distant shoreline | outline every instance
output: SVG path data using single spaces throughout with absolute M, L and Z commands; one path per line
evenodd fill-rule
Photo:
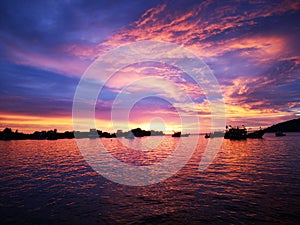
M 36 131 L 32 133 L 26 134 L 27 133 L 18 132 L 18 130 L 14 131 L 10 128 L 6 128 L 0 132 L 0 140 L 49 140 L 66 139 L 70 139 L 77 138 L 75 139 L 88 138 L 92 139 L 97 138 L 107 138 L 126 137 L 133 134 L 135 137 L 154 136 L 164 136 L 163 131 L 157 131 L 153 130 L 149 131 L 143 130 L 140 128 L 131 129 L 130 131 L 125 131 L 119 130 L 115 133 L 111 133 L 104 131 L 93 129 L 89 129 L 91 130 L 86 132 L 78 131 L 66 131 L 62 133 L 57 132 L 57 129 L 45 131 Z
M 61 139 L 84 138 L 110 138 L 123 137 L 127 136 L 131 132 L 135 137 L 154 136 L 167 136 L 171 134 L 165 134 L 161 131 L 155 131 L 153 130 L 149 131 L 143 130 L 140 128 L 131 129 L 130 131 L 125 131 L 119 130 L 115 133 L 111 133 L 99 130 L 93 129 L 89 129 L 91 130 L 87 132 L 77 131 L 66 131 L 62 133 L 57 132 L 57 129 L 45 131 L 37 131 L 28 134 L 20 132 L 19 133 L 17 129 L 14 133 L 11 128 L 6 128 L 2 131 L 0 131 L 0 140 L 46 140 L 44 139 L 51 140 Z M 299 119 L 295 119 L 276 124 L 264 129 L 265 133 L 274 133 L 279 131 L 284 132 L 300 132 L 300 117 Z M 194 133 L 190 135 L 205 135 L 205 133 Z

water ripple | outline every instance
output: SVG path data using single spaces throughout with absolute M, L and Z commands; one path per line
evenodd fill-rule
M 208 140 L 200 138 L 197 148 L 189 162 L 178 172 L 172 177 L 161 183 L 144 187 L 131 187 L 114 183 L 104 178 L 93 170 L 86 162 L 78 149 L 74 140 L 40 141 L 0 141 L 1 162 L 0 189 L 1 224 L 146 224 L 200 224 L 204 223 L 229 224 L 248 224 L 267 223 L 300 224 L 300 157 L 300 133 L 277 138 L 270 134 L 266 134 L 264 140 L 256 140 L 236 141 L 224 140 L 222 147 L 211 165 L 204 171 L 198 171 L 199 162 L 204 152 Z M 155 137 L 148 137 L 134 140 L 135 149 L 131 149 L 122 145 L 122 141 L 130 141 L 115 139 L 102 139 L 103 143 L 115 157 L 126 163 L 134 165 L 149 165 L 157 163 L 169 156 L 177 145 L 178 140 L 170 137 L 165 137 L 163 142 L 152 150 L 143 146 L 155 141 Z M 91 146 L 92 141 L 100 141 L 85 139 L 86 145 Z M 141 146 L 140 152 L 137 146 Z

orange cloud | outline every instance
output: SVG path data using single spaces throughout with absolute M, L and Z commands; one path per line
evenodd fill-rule
M 288 11 L 295 11 L 300 9 L 299 4 L 292 1 L 286 1 L 279 3 L 274 3 L 264 4 L 261 8 L 258 2 L 251 3 L 256 6 L 255 10 L 238 11 L 239 4 L 218 4 L 217 8 L 214 1 L 206 1 L 185 12 L 169 12 L 168 7 L 163 5 L 150 9 L 142 15 L 140 19 L 111 37 L 107 42 L 102 43 L 97 47 L 100 51 L 104 48 L 112 48 L 129 42 L 149 39 L 174 42 L 189 48 L 202 57 L 207 56 L 207 57 L 221 55 L 228 51 L 240 49 L 244 50 L 252 48 L 257 50 L 248 54 L 255 54 L 261 61 L 265 57 L 269 59 L 276 55 L 277 57 L 285 47 L 285 38 L 277 36 L 258 36 L 234 38 L 230 38 L 225 35 L 227 30 L 235 30 L 240 27 L 245 26 L 252 26 L 256 24 L 254 19 L 267 17 L 276 15 L 280 15 Z M 206 41 L 211 37 L 219 34 L 223 34 L 223 40 Z M 213 7 L 213 12 L 207 9 Z M 243 56 L 247 56 L 247 51 L 245 51 Z M 212 12 L 214 16 L 207 15 Z
M 50 117 L 46 116 L 44 117 L 40 116 L 36 116 L 17 114 L 0 114 L 1 122 L 1 127 L 9 127 L 13 129 L 19 129 L 19 131 L 24 132 L 32 132 L 36 130 L 49 130 L 53 129 L 64 130 L 72 130 L 72 121 L 70 117 Z
M 44 69 L 73 75 L 81 75 L 95 57 L 123 44 L 136 41 L 149 39 L 173 42 L 190 49 L 200 57 L 219 57 L 234 51 L 240 58 L 259 64 L 269 62 L 275 59 L 295 59 L 295 68 L 300 65 L 300 56 L 293 54 L 286 35 L 264 34 L 250 34 L 246 28 L 244 34 L 236 35 L 230 35 L 240 29 L 255 26 L 260 19 L 283 14 L 289 12 L 294 12 L 300 9 L 300 1 L 287 1 L 262 3 L 255 1 L 249 3 L 255 7 L 241 10 L 239 2 L 229 5 L 223 2 L 213 1 L 203 1 L 196 6 L 187 10 L 181 8 L 175 9 L 166 4 L 162 4 L 146 11 L 138 20 L 114 34 L 106 41 L 100 44 L 95 48 L 74 43 L 54 50 L 60 52 L 66 53 L 70 58 L 47 56 L 41 53 L 31 53 L 12 48 L 18 63 L 37 66 Z M 195 110 L 207 126 L 209 126 L 211 115 L 211 102 L 206 101 L 199 103 L 195 103 L 194 108 L 182 101 L 181 92 L 188 94 L 194 99 L 204 98 L 204 92 L 195 84 L 186 82 L 182 77 L 182 72 L 174 69 L 160 67 L 156 69 L 136 66 L 137 67 L 128 67 L 116 73 L 107 83 L 107 87 L 113 90 L 119 90 L 128 85 L 135 80 L 140 80 L 146 77 L 156 75 L 171 82 L 157 82 L 157 79 L 149 79 L 152 85 L 143 84 L 133 87 L 128 91 L 143 91 L 150 87 L 154 93 L 160 93 L 162 97 L 167 96 L 173 96 L 178 97 L 175 106 L 183 110 L 187 116 Z M 247 101 L 247 95 L 253 91 L 252 83 L 256 83 L 258 88 L 274 83 L 277 79 L 263 74 L 260 78 L 246 76 L 250 74 L 235 74 L 231 84 L 222 85 L 226 102 L 227 115 L 234 120 L 238 118 L 247 118 L 254 119 L 264 115 L 264 117 L 275 117 L 287 115 L 283 110 L 273 109 L 264 106 L 265 102 L 256 100 L 252 102 Z M 72 122 L 70 118 L 62 117 L 41 117 L 18 115 L 6 115 L 1 115 L 1 126 L 15 127 L 27 130 L 34 129 L 51 129 L 56 128 L 66 130 L 72 130 Z M 158 113 L 162 115 L 168 114 L 173 120 L 168 121 L 171 127 L 179 128 L 179 124 L 172 113 L 162 110 L 143 118 L 149 120 Z M 109 129 L 113 126 L 110 121 L 97 119 L 96 124 L 99 129 Z M 150 124 L 140 120 L 144 117 L 140 117 L 131 120 L 132 128 L 140 125 L 145 128 Z M 288 107 L 295 108 L 299 103 L 293 102 L 288 104 Z M 110 103 L 98 101 L 105 107 L 109 107 Z M 190 124 L 191 129 L 198 129 L 197 125 Z M 122 121 L 118 121 L 120 126 L 125 126 Z M 82 119 L 81 124 L 85 124 L 86 120 Z M 292 75 L 286 75 L 287 80 Z M 158 91 L 164 89 L 163 93 Z
M 56 129 L 60 132 L 67 131 L 65 130 L 73 131 L 73 123 L 71 117 L 61 117 L 37 116 L 18 114 L 0 114 L 1 121 L 0 126 L 3 128 L 8 127 L 14 130 L 18 129 L 21 132 L 30 133 L 37 130 L 39 131 L 44 130 L 51 130 Z M 96 119 L 95 123 L 99 129 L 102 129 L 106 131 L 111 130 L 111 124 L 109 121 Z M 81 120 L 82 124 L 87 124 L 88 120 L 84 118 Z M 83 130 L 86 131 L 87 129 Z
M 239 2 L 229 5 L 226 3 L 217 3 L 214 1 L 205 1 L 196 6 L 185 11 L 181 8 L 171 12 L 169 8 L 175 9 L 164 4 L 149 10 L 143 14 L 139 20 L 115 34 L 106 43 L 101 43 L 98 47 L 99 51 L 106 49 L 110 49 L 129 42 L 150 39 L 174 42 L 188 48 L 201 57 L 219 57 L 229 53 L 233 52 L 240 58 L 250 61 L 253 66 L 273 63 L 275 58 L 277 60 L 282 60 L 290 57 L 296 60 L 296 64 L 299 65 L 299 57 L 289 44 L 287 34 L 248 33 L 247 28 L 256 26 L 260 19 L 275 16 L 279 16 L 288 12 L 294 12 L 300 9 L 300 2 L 290 1 L 283 1 L 279 3 L 262 3 L 255 1 L 249 3 L 249 7 L 243 11 Z M 235 74 L 232 79 L 232 85 L 227 84 L 222 86 L 225 96 L 227 116 L 233 118 L 248 118 L 253 119 L 260 116 L 276 118 L 280 116 L 291 116 L 283 110 L 274 109 L 264 106 L 265 101 L 255 101 L 251 102 L 247 101 L 247 94 L 252 93 L 254 88 L 248 84 L 256 83 L 258 88 L 264 85 L 272 84 L 275 80 L 267 76 L 265 80 L 258 74 L 244 74 L 241 70 L 241 74 Z M 185 93 L 189 93 L 194 99 L 198 96 L 203 97 L 203 91 L 194 85 L 182 83 L 178 84 Z M 209 103 L 205 102 L 200 104 L 196 104 L 197 111 L 201 114 L 201 118 L 209 117 Z M 241 34 L 232 36 L 230 34 L 245 27 L 245 32 Z M 190 107 L 181 103 L 181 107 L 187 112 L 191 110 Z M 172 80 L 171 76 L 165 76 L 166 79 Z M 209 125 L 209 119 L 205 122 Z M 219 35 L 223 36 L 218 39 Z

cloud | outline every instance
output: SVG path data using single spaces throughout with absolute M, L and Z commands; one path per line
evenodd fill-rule
M 0 57 L 3 60 L 13 62 L 17 64 L 29 65 L 73 76 L 80 76 L 82 73 L 97 55 L 96 45 L 100 42 L 105 41 L 111 34 L 125 25 L 133 21 L 148 8 L 153 6 L 156 2 L 134 2 L 114 1 L 114 4 L 104 1 L 83 1 L 61 1 L 57 2 L 49 1 L 42 2 L 38 1 L 25 2 L 19 1 L 2 1 L 0 4 L 0 46 L 1 50 Z
M 99 1 L 92 2 L 78 1 L 71 3 L 67 1 L 42 3 L 38 1 L 30 3 L 22 2 L 15 3 L 1 2 L 0 24 L 1 50 L 0 57 L 2 61 L 25 66 L 21 68 L 1 64 L 1 93 L 3 106 L 0 111 L 24 113 L 45 113 L 62 114 L 70 108 L 73 93 L 78 80 L 65 76 L 80 76 L 94 59 L 114 48 L 126 43 L 151 39 L 176 43 L 191 50 L 205 61 L 211 69 L 221 85 L 227 105 L 227 113 L 232 121 L 239 122 L 243 119 L 255 124 L 255 118 L 262 115 L 269 118 L 274 117 L 283 119 L 298 113 L 299 103 L 299 67 L 300 63 L 299 46 L 299 24 L 295 23 L 299 19 L 300 1 L 283 1 L 275 2 L 253 1 L 244 2 L 236 1 L 216 1 L 210 0 L 201 2 L 193 1 L 167 1 L 159 2 L 139 1 L 135 2 L 119 1 L 115 4 Z M 145 91 L 161 97 L 175 96 L 177 106 L 182 108 L 187 114 L 192 110 L 182 99 L 180 91 L 191 96 L 195 103 L 196 110 L 202 118 L 209 117 L 209 105 L 202 89 L 189 79 L 184 72 L 161 64 L 145 64 L 126 67 L 116 73 L 107 83 L 102 98 L 96 105 L 108 119 L 110 106 L 119 92 L 133 81 L 158 76 L 167 81 L 161 82 L 148 81 L 154 84 L 150 88 L 146 84 L 133 86 L 126 91 L 141 93 Z M 184 60 L 186 56 L 173 54 L 177 61 Z M 26 104 L 32 105 L 32 109 L 22 108 Z M 157 109 L 157 112 L 163 113 L 165 109 Z M 39 106 L 39 100 L 47 104 Z
M 300 71 L 300 68 L 296 61 L 292 59 L 290 60 L 284 60 L 276 63 L 270 68 L 258 76 L 245 78 L 246 77 L 239 77 L 233 80 L 232 81 L 232 85 L 224 85 L 223 87 L 227 108 L 227 115 L 232 117 L 236 116 L 240 117 L 253 118 L 268 117 L 272 115 L 275 117 L 282 116 L 288 116 L 292 117 L 295 115 L 296 107 L 300 101 L 298 89 L 300 85 L 300 81 L 297 75 Z
M 78 78 L 67 77 L 59 74 L 46 71 L 26 66 L 15 65 L 10 63 L 0 63 L 1 70 L 0 87 L 0 100 L 1 98 L 0 112 L 11 113 L 17 113 L 31 115 L 50 115 L 48 116 L 61 115 L 70 116 L 71 114 L 72 101 L 77 83 L 78 83 Z

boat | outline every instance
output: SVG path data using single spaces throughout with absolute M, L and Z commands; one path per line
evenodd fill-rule
M 181 132 L 174 132 L 172 135 L 172 137 L 181 137 Z
M 224 136 L 225 139 L 236 140 L 245 140 L 247 137 L 247 130 L 243 125 L 242 128 L 240 128 L 238 127 L 234 128 L 230 126 L 226 126 L 226 130 Z
M 280 136 L 286 136 L 286 134 L 285 134 L 281 131 L 277 131 L 275 134 L 275 136 L 279 137 Z
M 265 132 L 266 131 L 259 129 L 261 130 L 257 130 L 252 132 L 248 132 L 247 134 L 247 138 L 262 138 Z
M 172 135 L 172 137 L 188 137 L 190 134 L 191 133 L 181 134 L 181 132 L 174 132 Z
M 204 137 L 206 138 L 210 138 L 211 133 L 210 135 L 210 133 L 206 133 Z

